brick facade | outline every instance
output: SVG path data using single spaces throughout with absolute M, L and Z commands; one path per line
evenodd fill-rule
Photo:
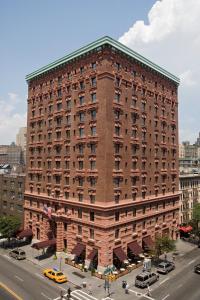
M 113 249 L 120 246 L 127 254 L 127 244 L 136 239 L 141 246 L 143 237 L 150 235 L 154 240 L 156 234 L 168 233 L 172 238 L 176 238 L 176 229 L 179 217 L 178 150 L 178 116 L 177 83 L 136 60 L 106 44 L 99 48 L 51 70 L 28 80 L 28 117 L 27 171 L 25 201 L 25 227 L 32 227 L 34 235 L 41 240 L 47 239 L 49 235 L 55 235 L 57 239 L 57 251 L 62 251 L 66 247 L 69 254 L 78 242 L 86 245 L 86 258 L 93 248 L 98 249 L 98 266 L 103 267 L 113 264 Z M 44 212 L 44 204 L 52 209 L 51 220 Z

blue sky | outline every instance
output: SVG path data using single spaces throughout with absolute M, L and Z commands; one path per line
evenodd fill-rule
M 198 89 L 193 77 L 195 73 L 186 66 L 185 68 L 168 57 L 168 53 L 174 53 L 174 49 L 178 49 L 176 35 L 180 37 L 180 32 L 177 32 L 177 25 L 173 21 L 173 16 L 177 16 L 177 9 L 183 10 L 180 6 L 176 8 L 172 3 L 176 1 L 183 5 L 184 0 L 163 0 L 160 6 L 160 1 L 146 0 L 95 0 L 75 1 L 60 0 L 56 1 L 48 0 L 32 1 L 18 0 L 0 0 L 0 70 L 0 144 L 9 143 L 14 140 L 18 127 L 25 125 L 27 86 L 25 80 L 25 75 L 66 54 L 104 35 L 108 35 L 116 39 L 121 37 L 120 41 L 168 69 L 179 76 L 183 76 L 183 82 L 187 81 L 186 86 L 189 82 L 189 90 L 184 90 L 181 95 L 187 94 L 193 104 L 191 88 Z M 186 138 L 193 138 L 198 132 L 198 126 L 196 122 L 197 110 L 188 117 L 188 125 L 181 121 L 181 135 Z M 181 105 L 180 110 L 184 120 L 189 111 Z M 187 32 L 183 32 L 183 40 L 187 36 Z M 169 14 L 172 21 L 168 22 Z M 178 25 L 182 26 L 181 19 Z M 187 19 L 184 11 L 183 17 Z M 199 32 L 195 32 L 198 38 Z M 157 21 L 156 30 L 154 25 Z M 193 136 L 190 134 L 193 129 Z M 191 0 L 190 3 L 197 0 Z

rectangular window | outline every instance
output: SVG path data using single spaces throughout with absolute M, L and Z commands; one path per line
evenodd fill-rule
M 91 110 L 91 120 L 96 120 L 96 110 Z
M 81 220 L 82 216 L 82 209 L 79 208 L 78 211 L 78 218 L 80 218 Z
M 90 150 L 91 154 L 95 154 L 96 152 L 96 144 L 92 144 L 91 142 L 90 146 Z
M 82 226 L 80 225 L 78 225 L 78 235 L 82 235 Z
M 84 128 L 79 128 L 79 137 L 83 137 L 84 135 Z
M 90 229 L 90 239 L 94 239 L 94 229 Z
M 115 93 L 115 95 L 114 100 L 119 103 L 120 101 L 120 94 L 119 93 Z
M 90 212 L 90 221 L 94 221 L 95 219 L 95 217 L 94 212 Z
M 92 126 L 91 129 L 91 135 L 94 136 L 96 135 L 96 126 Z
M 94 103 L 96 102 L 96 93 L 92 93 L 91 96 L 91 102 Z
M 80 122 L 84 122 L 85 120 L 85 113 L 81 112 L 79 114 L 79 118 Z
M 96 77 L 92 77 L 94 78 L 91 78 L 91 83 L 92 87 L 96 87 L 97 84 Z
M 58 98 L 61 98 L 62 96 L 62 91 L 63 90 L 59 89 L 58 88 L 57 93 Z
M 85 97 L 84 96 L 80 96 L 79 99 L 80 106 L 81 104 L 82 106 L 85 102 Z
M 95 170 L 96 168 L 96 162 L 97 161 L 94 160 L 90 161 L 90 168 L 91 170 Z
M 78 164 L 79 162 L 78 166 L 79 164 L 79 170 L 82 170 L 83 168 L 83 161 L 79 161 Z
M 119 237 L 119 229 L 116 229 L 115 232 L 115 239 L 118 239 Z
M 90 195 L 90 203 L 95 203 L 95 195 Z

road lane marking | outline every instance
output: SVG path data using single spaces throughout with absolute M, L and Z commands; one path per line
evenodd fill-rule
M 91 299 L 95 300 L 99 300 L 97 298 L 93 297 L 93 296 L 88 294 L 85 292 L 81 290 L 76 290 L 72 291 L 71 295 L 75 296 L 75 297 L 79 296 L 87 300 Z M 67 295 L 66 293 L 65 297 Z
M 188 265 L 192 264 L 193 263 L 194 263 L 197 258 L 195 259 L 194 259 L 187 264 Z
M 13 276 L 20 281 L 23 282 L 24 280 L 18 276 L 17 275 Z
M 166 278 L 162 281 L 158 284 L 160 285 L 164 283 L 168 280 L 169 280 L 169 277 Z
M 2 287 L 4 289 L 14 297 L 16 298 L 14 299 L 20 300 L 24 300 L 22 298 L 17 295 L 14 291 L 9 288 L 7 288 L 9 287 L 1 282 L 0 283 L 0 287 Z
M 131 289 L 129 289 L 129 291 L 135 293 L 136 296 L 140 297 L 144 297 L 150 300 L 155 300 L 155 299 L 147 295 L 147 293 L 142 294 L 142 293 L 136 291 Z
M 170 295 L 171 294 L 167 294 L 164 298 L 161 299 L 163 300 L 167 299 Z
M 52 300 L 52 298 L 50 298 L 45 294 L 42 292 L 41 291 L 41 295 L 47 299 L 50 300 Z

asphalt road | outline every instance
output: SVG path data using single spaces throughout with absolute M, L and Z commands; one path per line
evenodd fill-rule
M 156 300 L 200 300 L 200 275 L 194 273 L 194 266 L 200 262 L 200 249 L 196 249 L 187 255 L 182 261 L 183 265 L 182 270 L 176 270 L 162 277 L 162 279 L 159 284 L 159 287 L 151 292 L 151 297 Z M 146 297 L 141 299 L 147 299 Z
M 0 299 L 5 300 L 16 300 L 16 297 L 15 297 L 4 287 L 0 284 Z
M 47 299 L 50 300 L 55 298 L 60 295 L 60 291 L 62 288 L 62 286 L 50 281 L 46 278 L 36 269 L 29 266 L 29 270 L 26 270 L 23 266 L 23 261 L 15 261 L 4 256 L 0 256 L 0 281 L 5 285 L 16 295 L 15 300 L 18 296 L 18 299 L 29 300 L 43 300 Z M 6 299 L 10 300 L 15 298 L 9 298 L 9 293 L 6 293 L 8 295 L 5 295 L 5 289 L 0 289 L 0 295 L 4 293 L 5 296 L 0 298 L 1 299 Z

